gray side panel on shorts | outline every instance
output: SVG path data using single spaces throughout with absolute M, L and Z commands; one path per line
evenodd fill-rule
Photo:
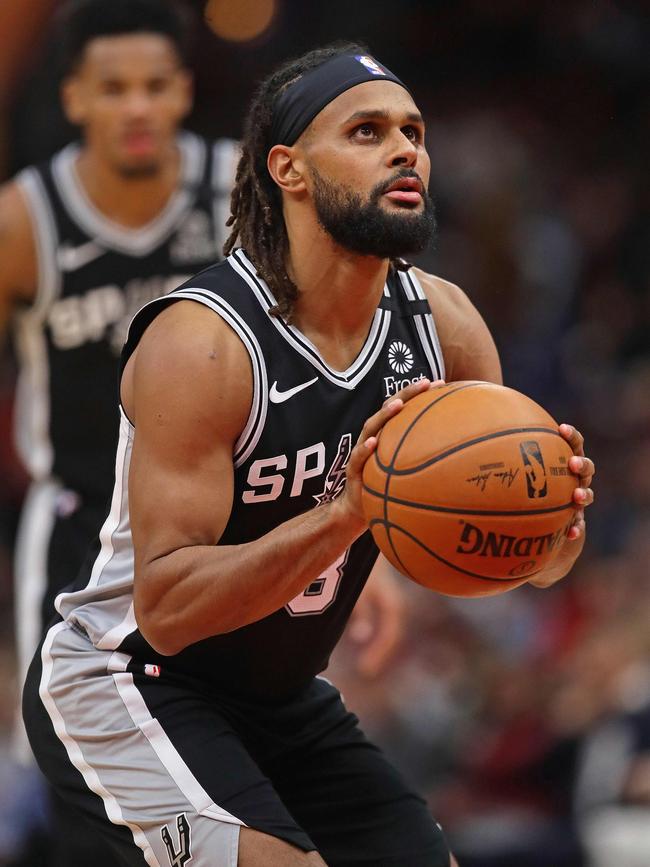
M 192 856 L 191 867 L 236 867 L 239 829 L 245 823 L 215 804 L 191 772 L 157 720 L 152 716 L 126 668 L 130 658 L 125 654 L 95 649 L 85 637 L 65 622 L 49 629 L 42 651 L 43 672 L 39 690 L 40 696 L 71 762 L 79 771 L 89 789 L 102 798 L 109 821 L 130 829 L 135 844 L 150 867 L 164 867 L 184 863 L 179 853 L 184 850 Z M 101 725 L 97 720 L 99 708 L 101 712 Z

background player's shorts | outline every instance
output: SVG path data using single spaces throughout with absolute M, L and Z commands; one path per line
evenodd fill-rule
M 129 865 L 177 865 L 190 860 L 193 867 L 236 867 L 240 827 L 248 826 L 287 841 L 307 852 L 317 849 L 330 867 L 449 867 L 449 853 L 442 832 L 430 816 L 423 800 L 411 792 L 378 750 L 366 740 L 334 687 L 318 677 L 297 698 L 276 705 L 215 696 L 157 670 L 136 664 L 124 654 L 96 650 L 83 633 L 62 622 L 51 628 L 32 665 L 25 689 L 24 710 L 30 740 L 41 767 L 60 793 L 86 815 Z

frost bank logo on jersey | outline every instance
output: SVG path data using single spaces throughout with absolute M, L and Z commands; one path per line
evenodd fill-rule
M 388 351 L 388 359 L 390 367 L 398 374 L 406 374 L 413 368 L 413 354 L 408 346 L 404 343 L 400 341 L 393 341 L 390 345 Z
M 386 76 L 385 72 L 372 57 L 365 55 L 358 55 L 354 58 L 363 65 L 371 74 L 379 76 Z
M 395 340 L 389 346 L 387 356 L 388 364 L 390 368 L 396 375 L 384 376 L 384 397 L 389 397 L 396 394 L 399 390 L 414 382 L 418 381 L 424 377 L 424 373 L 412 376 L 405 376 L 412 371 L 414 364 L 414 358 L 413 353 L 408 345 L 401 341 Z

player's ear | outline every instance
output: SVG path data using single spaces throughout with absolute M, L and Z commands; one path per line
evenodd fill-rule
M 84 102 L 82 97 L 80 80 L 74 75 L 67 78 L 62 82 L 61 89 L 61 102 L 67 119 L 74 125 L 83 125 L 85 117 Z
M 305 167 L 295 148 L 284 145 L 275 145 L 269 152 L 267 159 L 267 165 L 269 173 L 280 189 L 288 193 L 295 193 L 304 191 L 306 187 L 304 179 Z

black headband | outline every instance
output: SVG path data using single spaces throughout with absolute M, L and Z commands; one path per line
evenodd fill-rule
M 340 94 L 357 85 L 368 81 L 385 80 L 393 82 L 408 90 L 396 76 L 368 55 L 342 54 L 333 57 L 314 69 L 307 72 L 285 89 L 278 98 L 274 110 L 270 145 L 281 144 L 292 146 L 298 138 L 319 112 Z

